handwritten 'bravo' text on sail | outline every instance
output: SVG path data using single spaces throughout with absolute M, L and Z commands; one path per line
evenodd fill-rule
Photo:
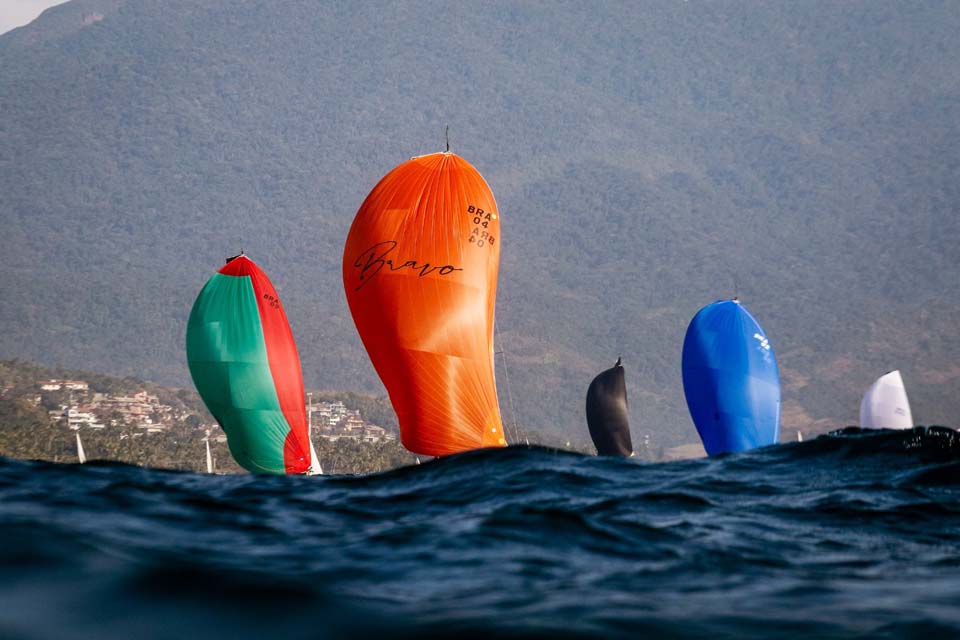
M 457 271 L 463 271 L 463 268 L 459 268 L 452 265 L 433 265 L 428 262 L 421 262 L 417 260 L 407 260 L 397 266 L 392 258 L 387 257 L 396 249 L 398 243 L 391 240 L 380 242 L 361 252 L 352 265 L 359 270 L 359 276 L 360 284 L 353 290 L 358 291 L 372 280 L 385 268 L 391 271 L 400 271 L 404 269 L 410 269 L 422 277 L 435 273 L 441 276 L 445 276 Z

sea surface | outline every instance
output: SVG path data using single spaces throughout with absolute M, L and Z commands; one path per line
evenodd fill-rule
M 535 447 L 479 451 L 370 476 L 306 477 L 214 476 L 144 469 L 113 463 L 66 465 L 0 459 L 0 636 L 3 640 L 137 638 L 524 638 L 768 638 L 960 638 L 960 434 L 935 427 L 901 432 L 847 430 L 805 442 L 708 459 L 661 463 L 592 457 Z

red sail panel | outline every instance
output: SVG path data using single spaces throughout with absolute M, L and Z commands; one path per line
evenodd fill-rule
M 269 365 L 281 411 L 290 428 L 284 442 L 283 458 L 287 473 L 305 473 L 310 466 L 310 448 L 301 365 L 290 325 L 275 287 L 263 271 L 251 260 L 245 256 L 240 256 L 227 263 L 219 272 L 226 275 L 251 277 L 258 306 Z

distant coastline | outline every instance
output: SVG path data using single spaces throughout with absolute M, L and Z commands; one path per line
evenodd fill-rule
M 15 360 L 0 362 L 0 456 L 71 463 L 77 462 L 76 433 L 81 436 L 88 459 L 111 460 L 150 467 L 205 472 L 205 441 L 208 437 L 217 473 L 243 473 L 230 455 L 225 435 L 193 389 L 174 389 L 130 378 L 121 378 L 81 371 L 50 368 Z M 338 473 L 367 473 L 415 463 L 416 459 L 399 445 L 397 428 L 389 422 L 388 403 L 382 398 L 353 393 L 309 392 L 309 405 L 314 431 L 314 443 L 326 471 Z M 375 425 L 368 415 L 381 417 L 388 426 Z

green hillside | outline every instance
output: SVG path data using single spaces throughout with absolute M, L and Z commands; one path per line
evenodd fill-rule
M 680 387 L 680 348 L 687 323 L 700 306 L 737 293 L 770 335 L 784 378 L 784 428 L 854 423 L 860 394 L 874 378 L 894 367 L 902 370 L 918 422 L 955 425 L 960 406 L 960 109 L 960 7 L 952 2 L 738 3 L 387 3 L 238 0 L 73 0 L 0 37 L 0 292 L 0 355 L 188 386 L 183 344 L 186 320 L 196 292 L 227 256 L 242 248 L 269 274 L 283 297 L 298 342 L 307 386 L 383 394 L 350 319 L 339 278 L 342 243 L 357 207 L 381 175 L 409 156 L 441 150 L 444 126 L 450 124 L 452 149 L 481 170 L 499 200 L 503 234 L 497 329 L 505 360 L 498 361 L 501 402 L 507 417 L 506 378 L 520 425 L 571 437 L 583 433 L 583 395 L 592 375 L 624 356 L 635 436 L 645 433 L 664 446 L 696 440 Z

